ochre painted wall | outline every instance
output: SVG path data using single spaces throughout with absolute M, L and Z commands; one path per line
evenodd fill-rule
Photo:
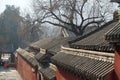
M 32 71 L 32 67 L 18 54 L 16 66 L 19 73 L 23 79 L 24 80 L 37 80 L 37 72 Z
M 61 69 L 58 68 L 56 72 L 56 79 L 59 80 L 83 80 L 81 79 L 80 78 L 75 76 L 70 73 L 66 72 Z

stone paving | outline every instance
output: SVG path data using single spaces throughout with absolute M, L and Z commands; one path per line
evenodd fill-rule
M 8 68 L 0 67 L 0 80 L 22 80 L 21 76 L 19 75 L 15 68 Z

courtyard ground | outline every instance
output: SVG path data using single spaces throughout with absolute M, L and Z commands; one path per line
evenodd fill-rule
M 17 72 L 15 68 L 8 68 L 0 67 L 0 80 L 22 80 L 22 79 L 18 72 Z

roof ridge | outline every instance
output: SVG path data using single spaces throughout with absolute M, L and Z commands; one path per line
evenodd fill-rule
M 61 46 L 61 50 L 62 48 L 61 52 L 64 52 L 69 54 L 81 56 L 89 58 L 98 60 L 103 61 L 110 62 L 114 63 L 114 54 L 105 52 L 89 51 L 91 50 L 76 49 L 70 48 L 69 48 Z
M 103 25 L 95 30 L 85 35 L 80 36 L 75 39 L 76 40 L 69 41 L 70 44 L 76 42 L 89 36 L 97 32 L 111 24 L 113 24 L 111 23 L 116 21 L 114 20 L 112 20 L 108 22 Z
M 115 27 L 119 26 L 120 22 L 118 22 L 115 26 L 105 33 L 105 37 L 106 35 L 107 34 L 112 31 Z

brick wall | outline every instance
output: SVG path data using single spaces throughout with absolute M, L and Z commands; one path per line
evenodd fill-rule
M 80 78 L 75 76 L 70 73 L 66 72 L 61 69 L 58 68 L 56 72 L 56 79 L 59 80 L 83 80 L 81 79 Z
M 32 69 L 32 68 L 22 57 L 18 54 L 16 66 L 19 73 L 23 79 L 24 80 L 37 80 L 37 72 L 33 72 Z
M 115 52 L 115 65 L 114 63 L 115 73 L 116 79 L 114 80 L 120 80 L 120 50 L 117 49 Z

